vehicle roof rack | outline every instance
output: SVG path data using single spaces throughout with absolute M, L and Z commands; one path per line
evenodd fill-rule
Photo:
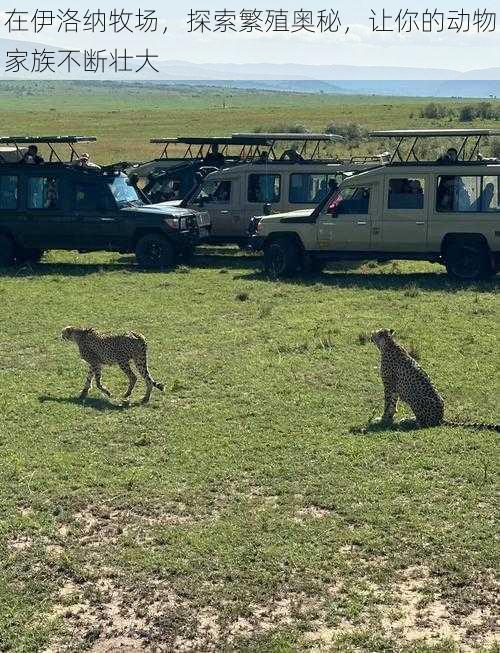
M 289 142 L 302 144 L 298 153 L 301 156 L 307 155 L 307 148 L 308 144 L 314 143 L 313 153 L 309 156 L 310 160 L 317 158 L 321 144 L 327 142 L 331 143 L 345 140 L 343 136 L 331 133 L 296 133 L 285 132 L 281 133 L 237 133 L 233 134 L 233 138 L 247 138 L 251 140 L 256 140 L 262 137 L 270 142 L 270 155 L 275 156 L 274 148 L 277 143 Z
M 155 138 L 150 140 L 150 143 L 164 145 L 160 158 L 168 158 L 168 150 L 170 145 L 185 145 L 187 147 L 182 158 L 203 159 L 206 155 L 212 145 L 222 146 L 221 153 L 227 155 L 229 146 L 240 147 L 240 151 L 236 158 L 251 158 L 259 153 L 259 147 L 271 147 L 271 142 L 267 139 L 262 137 L 256 138 L 236 137 L 232 136 L 188 137 L 183 137 L 175 137 Z M 198 149 L 193 151 L 193 146 L 199 146 Z M 246 147 L 250 148 L 248 152 L 244 151 Z
M 322 133 L 290 133 L 235 133 L 231 136 L 234 138 L 244 138 L 252 140 L 265 139 L 271 141 L 290 141 L 294 142 L 315 141 L 325 141 L 329 142 L 338 141 L 343 141 L 344 137 L 338 134 Z
M 71 161 L 79 157 L 74 146 L 78 144 L 96 142 L 98 138 L 89 136 L 65 135 L 43 136 L 33 136 L 25 135 L 21 136 L 0 136 L 0 144 L 14 146 L 21 156 L 19 145 L 45 144 L 49 147 L 50 153 L 49 161 L 52 162 L 54 159 L 61 163 L 63 162 L 54 147 L 56 145 L 68 145 L 71 153 Z
M 397 161 L 401 163 L 420 163 L 416 150 L 417 144 L 421 139 L 434 138 L 462 138 L 462 143 L 458 151 L 458 159 L 462 162 L 471 162 L 478 153 L 481 140 L 488 137 L 500 135 L 500 130 L 496 129 L 421 129 L 417 130 L 394 130 L 372 131 L 367 135 L 372 138 L 394 138 L 399 140 L 390 160 L 391 164 Z M 409 151 L 405 157 L 403 151 L 403 145 L 408 139 L 412 139 L 412 143 Z M 467 156 L 467 146 L 471 138 L 475 140 L 472 149 Z

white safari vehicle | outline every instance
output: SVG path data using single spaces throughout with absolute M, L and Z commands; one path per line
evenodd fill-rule
M 300 208 L 312 209 L 335 190 L 346 176 L 381 163 L 383 157 L 365 157 L 347 160 L 325 157 L 324 149 L 343 138 L 333 134 L 235 134 L 231 137 L 238 142 L 257 143 L 250 158 L 230 167 L 225 167 L 206 176 L 199 187 L 179 203 L 182 207 L 208 211 L 211 221 L 210 241 L 217 244 L 230 243 L 247 244 L 251 220 L 257 215 L 279 213 Z M 268 147 L 259 146 L 264 141 L 268 143 Z
M 412 132 L 401 131 L 372 133 L 374 137 L 399 138 L 398 145 L 389 163 L 351 177 L 343 181 L 340 188 L 314 209 L 261 217 L 252 240 L 253 249 L 264 251 L 266 270 L 274 276 L 291 275 L 300 269 L 321 268 L 324 262 L 343 259 L 381 260 L 402 259 L 422 260 L 443 263 L 451 276 L 464 280 L 474 280 L 494 275 L 500 268 L 500 161 L 482 158 L 478 149 L 481 139 L 500 133 L 492 130 L 433 130 Z M 418 156 L 418 140 L 431 137 L 460 137 L 461 145 L 435 161 L 419 161 Z M 403 154 L 404 142 L 412 138 L 409 153 Z

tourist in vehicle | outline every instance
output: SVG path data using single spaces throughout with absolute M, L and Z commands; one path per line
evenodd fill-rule
M 74 163 L 75 166 L 77 166 L 85 168 L 94 169 L 100 170 L 101 168 L 90 160 L 90 155 L 87 153 L 83 153 L 80 158 L 77 159 Z
M 440 156 L 437 161 L 440 165 L 448 165 L 453 164 L 458 162 L 458 153 L 457 149 L 452 147 L 447 150 L 445 154 Z
M 491 210 L 491 205 L 495 192 L 495 187 L 493 183 L 488 183 L 483 189 L 482 193 L 480 195 L 471 205 L 470 210 L 475 212 L 482 211 L 486 211 Z
M 44 159 L 38 153 L 38 149 L 36 145 L 29 145 L 27 152 L 23 156 L 20 161 L 21 165 L 22 164 L 36 165 L 44 163 Z
M 211 166 L 218 168 L 222 168 L 225 162 L 225 158 L 223 154 L 219 152 L 219 146 L 216 142 L 211 146 L 210 150 L 203 160 L 204 165 Z
M 326 179 L 323 179 L 320 184 L 320 186 L 313 199 L 314 204 L 315 203 L 319 203 L 323 201 L 327 195 L 329 191 L 328 188 L 328 184 Z

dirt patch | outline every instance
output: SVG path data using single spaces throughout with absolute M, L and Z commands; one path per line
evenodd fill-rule
M 28 536 L 19 536 L 19 537 L 11 539 L 7 541 L 7 549 L 14 553 L 26 551 L 32 548 L 33 544 L 33 539 Z
M 409 568 L 402 573 L 400 581 L 396 584 L 393 590 L 399 601 L 396 606 L 381 608 L 381 624 L 384 632 L 388 637 L 409 642 L 423 641 L 432 642 L 442 639 L 454 640 L 460 647 L 461 653 L 473 652 L 484 646 L 500 641 L 500 630 L 491 605 L 474 610 L 471 614 L 457 614 L 442 597 L 436 580 L 431 577 L 430 570 L 424 566 Z
M 129 509 L 108 508 L 104 506 L 88 506 L 73 515 L 71 523 L 62 525 L 58 530 L 57 534 L 60 541 L 77 535 L 79 544 L 88 547 L 97 547 L 105 545 L 116 544 L 122 536 L 131 536 L 142 540 L 147 539 L 147 530 L 158 526 L 177 525 L 194 523 L 198 518 L 186 513 L 186 507 L 182 504 L 178 504 L 175 512 L 163 511 L 144 513 Z
M 302 510 L 297 511 L 294 521 L 302 522 L 309 519 L 324 519 L 333 516 L 333 511 L 329 509 L 315 505 L 311 505 L 300 509 Z

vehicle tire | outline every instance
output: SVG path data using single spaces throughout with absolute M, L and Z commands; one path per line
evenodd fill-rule
M 494 272 L 487 246 L 477 239 L 461 239 L 453 242 L 447 247 L 444 257 L 447 271 L 449 275 L 455 279 L 462 281 L 471 281 L 483 279 L 490 277 Z
M 13 265 L 15 261 L 15 249 L 14 244 L 11 239 L 6 236 L 0 235 L 0 267 L 7 267 Z
M 28 249 L 20 248 L 16 253 L 16 261 L 19 263 L 36 263 L 40 262 L 45 252 L 43 249 Z
M 272 241 L 264 247 L 264 265 L 266 273 L 273 278 L 278 278 L 290 276 L 296 272 L 301 260 L 301 254 L 298 246 L 296 242 L 290 238 L 280 238 Z
M 149 234 L 140 238 L 137 243 L 135 252 L 138 265 L 145 268 L 152 269 L 163 269 L 175 267 L 177 257 L 177 253 L 172 243 L 166 238 L 160 235 L 154 234 Z

